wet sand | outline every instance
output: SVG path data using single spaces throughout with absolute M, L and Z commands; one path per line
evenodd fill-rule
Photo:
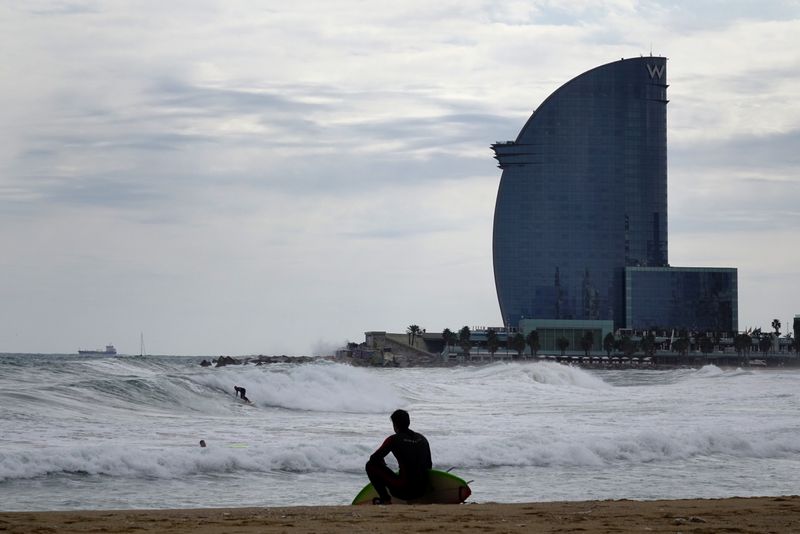
M 257 508 L 45 512 L 0 512 L 0 532 L 17 533 L 138 532 L 188 533 L 201 534 L 221 532 L 242 534 L 268 532 L 314 533 L 344 533 L 357 532 L 392 533 L 455 532 L 497 533 L 535 532 L 628 533 L 656 532 L 709 533 L 800 533 L 800 496 L 770 497 L 690 500 L 634 501 L 630 500 L 512 504 L 489 503 L 456 505 L 378 506 L 324 506 Z

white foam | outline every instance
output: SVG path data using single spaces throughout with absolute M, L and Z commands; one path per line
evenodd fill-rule
M 480 384 L 489 381 L 494 382 L 501 381 L 508 384 L 535 384 L 553 386 L 573 386 L 585 389 L 606 389 L 612 387 L 597 376 L 584 369 L 555 362 L 538 361 L 536 362 L 498 362 L 481 366 L 465 367 L 453 370 L 453 374 L 462 382 Z
M 221 392 L 233 392 L 233 386 L 238 385 L 246 388 L 248 397 L 256 406 L 263 407 L 270 406 L 298 410 L 368 413 L 382 413 L 402 405 L 403 401 L 392 384 L 369 370 L 345 365 L 320 362 L 315 364 L 295 365 L 231 366 L 219 369 L 209 369 L 207 373 L 193 377 L 198 382 L 215 388 Z
M 139 506 L 210 506 L 219 503 L 221 486 L 233 504 L 255 498 L 276 505 L 307 504 L 309 495 L 345 500 L 364 483 L 363 467 L 369 455 L 392 429 L 388 416 L 398 406 L 410 410 L 413 428 L 428 436 L 436 468 L 456 467 L 456 472 L 476 481 L 475 491 L 481 500 L 612 498 L 677 498 L 697 496 L 780 494 L 795 491 L 800 439 L 800 372 L 793 370 L 732 371 L 714 368 L 655 371 L 590 371 L 547 362 L 520 362 L 450 368 L 372 369 L 325 363 L 202 368 L 194 361 L 171 359 L 133 359 L 87 366 L 76 360 L 17 358 L 0 373 L 0 499 L 7 508 L 103 508 L 124 506 L 135 487 Z M 243 385 L 256 406 L 244 406 L 233 398 L 233 385 Z M 196 445 L 202 437 L 210 445 L 204 450 Z M 248 444 L 240 449 L 227 446 L 235 442 Z
M 720 368 L 712 364 L 708 364 L 710 365 L 706 365 L 694 372 L 694 377 L 718 377 L 726 373 Z
M 547 467 L 558 466 L 571 467 L 582 466 L 587 467 L 621 465 L 633 465 L 722 456 L 736 458 L 749 458 L 766 459 L 792 458 L 800 452 L 800 444 L 791 438 L 744 437 L 731 432 L 687 432 L 678 436 L 652 430 L 633 432 L 618 436 L 606 435 L 579 434 L 562 438 L 544 439 L 534 436 L 520 436 L 497 438 L 486 437 L 465 441 L 461 439 L 444 439 L 435 444 L 437 462 L 444 465 L 478 468 L 515 466 L 520 467 L 530 466 Z
M 531 379 L 537 383 L 557 386 L 575 386 L 586 389 L 609 389 L 611 386 L 598 377 L 583 369 L 569 365 L 565 365 L 553 362 L 539 362 L 532 365 L 523 367 L 524 371 Z
M 291 447 L 260 444 L 241 445 L 209 440 L 206 449 L 196 446 L 148 448 L 111 443 L 95 446 L 49 447 L 0 453 L 0 481 L 63 475 L 100 475 L 114 477 L 168 479 L 198 475 L 233 474 L 239 472 L 254 473 L 276 471 L 295 473 L 308 473 L 326 471 L 360 472 L 369 454 L 364 447 L 329 443 L 301 444 Z

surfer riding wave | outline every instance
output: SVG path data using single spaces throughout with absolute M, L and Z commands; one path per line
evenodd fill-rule
M 235 395 L 236 395 L 246 402 L 251 402 L 246 396 L 246 390 L 244 387 L 234 386 Z

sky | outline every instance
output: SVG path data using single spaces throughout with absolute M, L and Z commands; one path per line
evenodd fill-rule
M 672 266 L 738 267 L 740 328 L 769 326 L 775 317 L 787 328 L 800 306 L 800 1 L 555 1 L 409 0 L 187 1 L 0 0 L 0 347 L 0 352 L 68 353 L 113 343 L 122 354 L 139 354 L 142 335 L 147 353 L 181 355 L 324 354 L 373 330 L 402 332 L 413 323 L 428 331 L 502 325 L 491 266 L 492 217 L 500 175 L 490 144 L 515 138 L 534 108 L 561 85 L 589 69 L 615 60 L 654 53 L 668 59 L 669 261 Z

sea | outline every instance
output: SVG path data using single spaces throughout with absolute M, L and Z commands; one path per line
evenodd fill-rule
M 689 368 L 666 370 L 590 370 L 548 362 L 497 363 L 439 368 L 366 368 L 325 361 L 202 368 L 199 357 L 35 355 L 0 354 L 0 510 L 10 511 L 320 505 L 348 505 L 365 483 L 364 463 L 391 431 L 390 413 L 400 407 L 410 412 L 412 428 L 429 438 L 435 468 L 449 470 L 471 482 L 471 503 L 634 499 L 639 500 L 800 494 L 800 369 Z M 234 385 L 245 387 L 252 406 L 234 396 Z

